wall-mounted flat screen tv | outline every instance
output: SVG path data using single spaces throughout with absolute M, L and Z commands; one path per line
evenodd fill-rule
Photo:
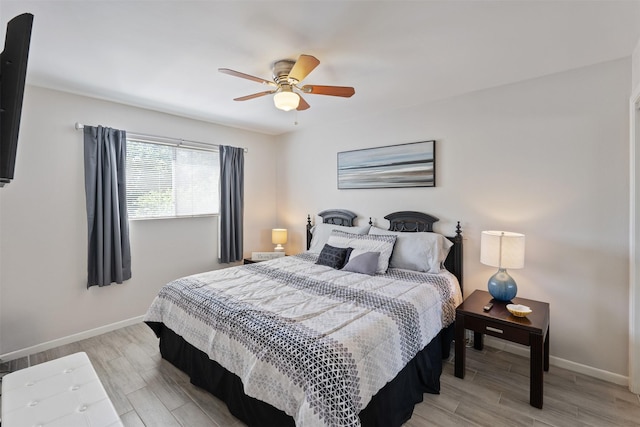
M 33 15 L 26 12 L 10 20 L 7 25 L 4 48 L 0 56 L 0 188 L 13 180 L 23 100 L 28 56 L 32 29 Z

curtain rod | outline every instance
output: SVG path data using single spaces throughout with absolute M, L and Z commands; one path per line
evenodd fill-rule
M 219 147 L 219 144 L 214 144 L 197 141 L 187 140 L 176 138 L 159 136 L 126 131 L 127 139 L 136 140 L 143 142 L 149 142 L 162 145 L 172 145 L 177 147 L 184 146 L 190 148 L 205 150 L 215 149 Z M 80 130 L 84 129 L 85 125 L 78 122 L 76 122 L 74 126 L 76 130 Z M 245 153 L 248 153 L 248 148 L 243 148 Z

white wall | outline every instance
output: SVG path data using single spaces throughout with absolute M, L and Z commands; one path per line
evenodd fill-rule
M 484 289 L 493 269 L 479 263 L 479 235 L 484 229 L 502 229 L 526 234 L 526 268 L 510 272 L 519 284 L 519 296 L 551 302 L 550 352 L 555 361 L 568 361 L 573 367 L 584 365 L 620 381 L 628 375 L 628 297 L 629 187 L 628 102 L 631 78 L 631 60 L 625 59 L 461 96 L 425 105 L 411 106 L 387 115 L 295 132 L 281 137 L 278 180 L 279 216 L 283 225 L 293 228 L 307 214 L 330 208 L 348 208 L 359 214 L 362 224 L 374 216 L 376 223 L 386 227 L 385 215 L 396 210 L 420 210 L 442 218 L 436 227 L 442 233 L 453 234 L 456 220 L 461 220 L 465 237 L 465 295 L 476 289 Z M 336 190 L 336 153 L 340 151 L 427 140 L 437 140 L 437 188 Z M 291 243 L 301 250 L 305 241 L 302 231 Z
M 245 156 L 245 256 L 255 250 L 267 250 L 271 247 L 269 230 L 276 225 L 274 151 L 275 138 L 268 136 L 36 87 L 28 86 L 26 91 L 14 181 L 0 190 L 0 354 L 14 353 L 143 315 L 160 287 L 170 280 L 184 275 L 217 268 L 217 217 L 130 221 L 133 278 L 121 285 L 86 288 L 86 268 L 87 227 L 84 190 L 82 133 L 72 128 L 75 122 L 119 128 L 137 132 L 229 145 L 246 147 L 250 150 Z

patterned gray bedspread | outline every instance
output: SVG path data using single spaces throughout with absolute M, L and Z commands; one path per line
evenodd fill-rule
M 455 307 L 463 300 L 455 276 L 447 272 L 436 275 L 389 268 L 388 274 L 373 276 L 344 272 L 316 264 L 317 255 L 305 253 L 265 262 L 213 271 L 175 280 L 161 289 L 145 316 L 145 321 L 161 322 L 218 363 L 241 378 L 246 394 L 266 402 L 294 417 L 297 426 L 360 426 L 358 414 L 368 403 L 373 395 L 388 382 L 455 317 Z

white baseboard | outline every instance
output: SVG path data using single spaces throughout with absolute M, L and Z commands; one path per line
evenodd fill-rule
M 0 355 L 0 359 L 4 362 L 24 357 L 43 351 L 89 338 L 106 333 L 111 331 L 142 322 L 144 317 L 145 316 L 141 316 L 129 319 L 85 331 L 36 345 Z
M 629 377 L 585 365 L 554 356 L 550 356 L 549 364 L 554 366 L 596 378 L 627 387 L 629 386 Z M 530 357 L 530 351 L 529 347 L 518 345 L 485 335 L 484 343 L 489 346 L 515 354 L 526 357 Z

